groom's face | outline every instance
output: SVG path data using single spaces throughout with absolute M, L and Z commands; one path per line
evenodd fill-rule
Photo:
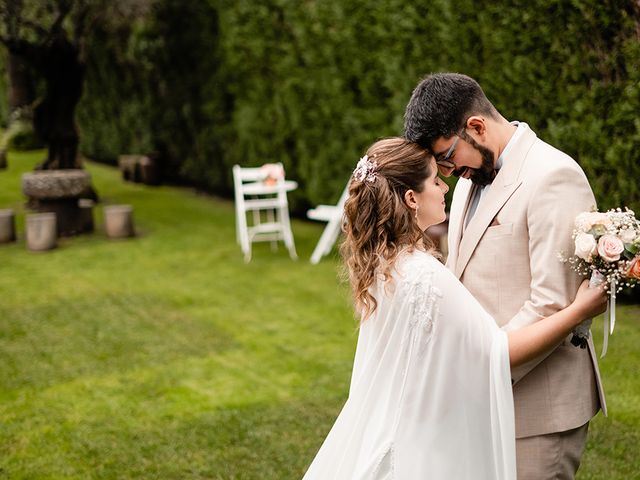
M 449 139 L 441 137 L 434 142 L 433 151 L 441 174 L 448 177 L 452 175 L 470 179 L 474 183 L 480 185 L 486 185 L 490 183 L 495 175 L 494 168 L 495 160 L 495 156 L 492 150 L 478 143 L 469 135 L 464 131 L 459 135 L 455 135 Z

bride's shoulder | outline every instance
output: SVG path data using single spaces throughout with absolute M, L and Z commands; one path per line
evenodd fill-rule
M 416 249 L 412 251 L 404 252 L 396 265 L 395 280 L 395 286 L 396 298 L 401 298 L 407 305 L 411 305 L 415 312 L 422 313 L 431 305 L 435 305 L 443 295 L 439 285 L 440 271 L 445 268 L 437 258 L 427 252 Z
M 397 274 L 398 283 L 409 285 L 419 284 L 425 287 L 432 286 L 444 292 L 463 288 L 459 281 L 447 267 L 441 263 L 441 261 L 428 252 L 417 250 L 410 252 L 406 252 L 402 257 L 398 263 Z
M 440 261 L 428 252 L 416 249 L 412 251 L 405 252 L 399 257 L 396 269 L 400 281 L 404 280 L 413 281 L 417 278 L 432 278 L 446 268 Z
M 407 273 L 417 269 L 431 271 L 434 273 L 446 268 L 441 262 L 430 253 L 422 250 L 415 249 L 411 251 L 405 252 L 399 257 L 398 264 L 398 269 L 400 272 Z

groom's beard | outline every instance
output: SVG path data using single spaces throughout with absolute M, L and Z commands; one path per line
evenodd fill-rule
M 467 135 L 463 131 L 461 137 L 475 149 L 480 152 L 482 161 L 481 166 L 475 169 L 471 169 L 473 172 L 469 178 L 474 184 L 481 186 L 489 185 L 495 177 L 496 173 L 494 165 L 495 161 L 495 156 L 493 151 L 477 143 L 471 136 Z M 452 173 L 456 176 L 463 174 L 467 167 L 457 170 Z
M 494 165 L 494 153 L 487 148 L 479 145 L 475 148 L 482 154 L 482 163 L 480 167 L 474 171 L 474 173 L 470 176 L 470 180 L 475 184 L 481 186 L 489 185 L 495 177 L 496 173 Z

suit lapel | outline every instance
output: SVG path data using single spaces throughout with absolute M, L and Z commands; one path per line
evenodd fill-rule
M 471 191 L 473 186 L 472 182 L 466 179 L 460 178 L 457 182 L 455 188 L 451 206 L 448 239 L 449 244 L 448 252 L 447 265 L 452 271 L 455 267 L 461 238 L 464 225 L 464 220 L 471 196 Z
M 537 138 L 534 132 L 527 127 L 527 129 L 520 138 L 510 154 L 503 167 L 495 178 L 490 190 L 486 195 L 464 232 L 458 244 L 457 256 L 455 260 L 455 275 L 460 278 L 479 242 L 496 215 L 522 183 L 520 173 L 528 152 Z

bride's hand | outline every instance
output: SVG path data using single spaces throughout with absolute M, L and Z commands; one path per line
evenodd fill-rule
M 574 307 L 578 308 L 581 316 L 582 317 L 580 321 L 596 316 L 602 313 L 606 310 L 606 305 L 608 296 L 605 292 L 604 288 L 604 284 L 596 287 L 589 287 L 589 281 L 584 279 L 578 291 L 575 299 L 573 303 Z

